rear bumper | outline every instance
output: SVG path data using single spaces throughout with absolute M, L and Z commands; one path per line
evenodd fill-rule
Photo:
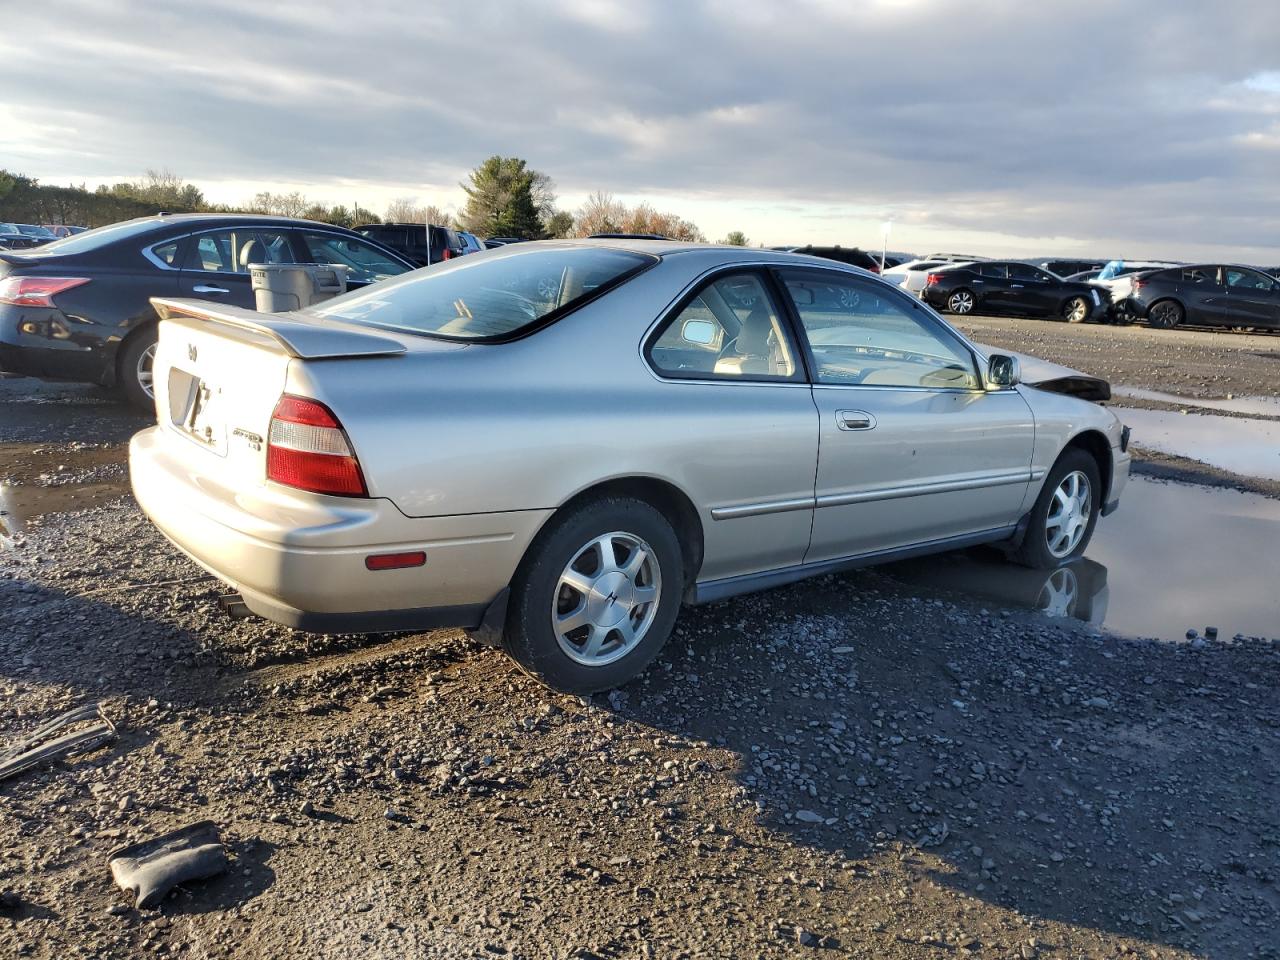
M 487 607 L 507 586 L 528 545 L 551 511 L 544 510 L 429 518 L 405 518 L 390 500 L 337 498 L 314 495 L 271 484 L 226 488 L 207 474 L 193 472 L 183 440 L 165 434 L 165 427 L 152 427 L 134 436 L 130 445 L 130 472 L 134 495 L 142 509 L 168 539 L 201 566 L 239 592 L 250 611 L 280 624 L 316 632 L 373 632 L 478 626 Z M 370 572 L 364 565 L 369 553 L 425 551 L 424 567 Z
M 12 304 L 0 304 L 0 372 L 40 378 L 109 384 L 113 378 L 116 341 L 109 336 L 103 336 L 97 329 L 74 323 L 56 309 L 17 306 Z

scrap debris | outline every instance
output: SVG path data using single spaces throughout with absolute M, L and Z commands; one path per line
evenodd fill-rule
M 117 849 L 108 858 L 113 879 L 121 889 L 137 894 L 136 908 L 145 909 L 158 905 L 175 886 L 189 881 L 205 879 L 221 874 L 228 869 L 228 859 L 214 822 L 205 820 L 189 825 L 152 839 Z
M 116 726 L 107 718 L 100 703 L 91 703 L 71 710 L 46 723 L 29 735 L 0 751 L 0 782 L 35 767 L 76 754 L 88 752 L 116 738 Z M 61 732 L 83 722 L 90 725 L 65 733 Z

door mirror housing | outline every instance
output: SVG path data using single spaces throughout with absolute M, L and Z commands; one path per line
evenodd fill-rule
M 1017 358 L 1009 355 L 994 354 L 988 359 L 987 374 L 987 383 L 988 389 L 1009 389 L 1020 383 L 1020 365 Z

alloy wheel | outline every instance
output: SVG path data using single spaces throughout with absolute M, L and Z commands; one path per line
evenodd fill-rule
M 153 373 L 156 350 L 156 344 L 152 343 L 140 354 L 136 365 L 135 376 L 140 387 L 148 398 L 154 399 Z
M 973 295 L 966 291 L 959 291 L 952 294 L 948 300 L 948 307 L 951 312 L 957 314 L 967 314 L 973 311 L 974 305 L 974 300 Z
M 1065 475 L 1054 492 L 1045 524 L 1046 545 L 1050 554 L 1057 559 L 1065 558 L 1076 549 L 1088 528 L 1092 510 L 1092 493 L 1089 479 L 1082 471 L 1076 470 Z
M 1066 316 L 1067 320 L 1072 323 L 1082 323 L 1087 317 L 1087 303 L 1084 298 L 1074 298 L 1070 303 Z
M 1168 301 L 1158 304 L 1151 309 L 1150 316 L 1153 325 L 1163 328 L 1171 328 L 1177 325 L 1180 319 L 1180 311 L 1176 304 Z
M 571 660 L 586 666 L 604 666 L 623 658 L 643 640 L 657 613 L 661 596 L 661 574 L 657 555 L 647 542 L 629 533 L 619 531 L 598 536 L 578 550 L 560 575 L 552 600 L 551 622 L 559 647 Z

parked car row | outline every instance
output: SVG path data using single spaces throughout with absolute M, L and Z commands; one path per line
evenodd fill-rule
M 1012 313 L 1061 318 L 1073 323 L 1106 318 L 1111 302 L 1103 290 L 1090 282 L 1068 280 L 1035 265 L 1019 261 L 991 261 L 945 265 L 928 273 L 920 296 L 935 308 L 959 315 L 981 312 Z
M 28 249 L 75 233 L 85 231 L 84 227 L 61 225 L 41 225 L 7 222 L 0 222 L 0 250 L 9 249 Z
M 486 249 L 486 244 L 471 233 L 438 226 L 418 223 L 388 222 L 387 223 L 363 225 L 354 228 L 357 233 L 375 240 L 399 253 L 417 266 L 425 266 Z

